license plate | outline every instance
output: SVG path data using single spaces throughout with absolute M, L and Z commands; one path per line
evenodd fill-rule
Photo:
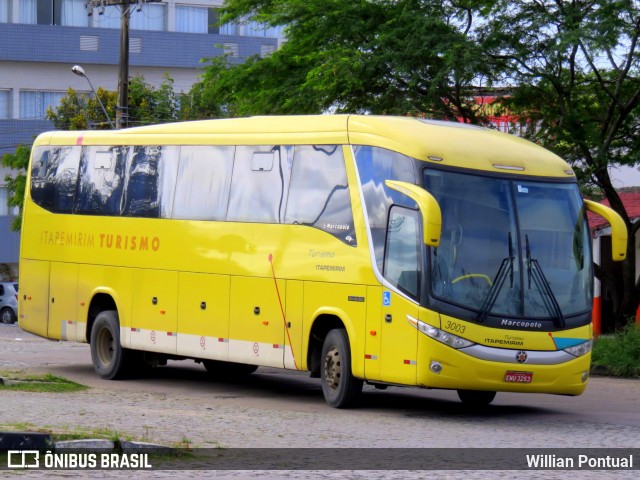
M 507 371 L 504 378 L 505 382 L 512 383 L 531 383 L 533 374 L 533 372 Z

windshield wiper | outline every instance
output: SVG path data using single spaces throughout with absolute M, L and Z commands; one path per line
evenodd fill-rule
M 510 231 L 508 234 L 508 242 L 509 256 L 503 259 L 489 291 L 483 303 L 480 311 L 476 318 L 476 322 L 484 322 L 487 316 L 493 307 L 508 276 L 510 279 L 510 288 L 513 288 L 513 263 L 515 258 L 513 252 L 513 245 Z
M 558 302 L 546 277 L 538 261 L 531 256 L 530 246 L 529 242 L 528 235 L 525 235 L 526 249 L 526 258 L 528 281 L 528 288 L 531 289 L 532 280 L 540 292 L 543 302 L 548 310 L 554 318 L 554 322 L 557 327 L 562 328 L 565 326 L 565 320 Z

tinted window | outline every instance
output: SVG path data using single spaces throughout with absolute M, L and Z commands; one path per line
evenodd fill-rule
M 286 223 L 306 225 L 321 229 L 339 238 L 346 243 L 355 245 L 356 243 L 348 184 L 341 146 L 296 146 L 293 165 L 286 218 Z
M 129 216 L 154 218 L 163 217 L 170 217 L 175 183 L 179 148 L 174 146 L 137 146 L 133 148 L 132 157 L 128 167 L 127 185 L 124 197 L 123 215 Z
M 180 150 L 180 161 L 173 213 L 173 218 L 203 220 L 224 220 L 227 209 L 233 164 L 234 146 L 183 146 Z
M 238 146 L 236 150 L 227 219 L 231 221 L 277 223 L 281 223 L 283 219 L 291 167 L 291 148 L 275 146 Z
M 419 237 L 420 223 L 418 211 L 402 207 L 394 206 L 390 212 L 384 268 L 384 275 L 390 283 L 411 297 L 417 298 L 419 294 L 420 248 L 421 242 Z
M 125 182 L 127 161 L 127 157 L 131 151 L 130 147 L 117 146 L 119 147 L 86 147 L 83 151 L 82 159 L 80 165 L 80 176 L 75 207 L 75 211 L 79 213 L 99 215 L 120 215 L 122 208 L 122 200 Z
M 81 147 L 59 147 L 53 148 L 39 147 L 34 151 L 33 158 L 31 180 L 31 196 L 35 203 L 48 210 L 59 213 L 70 213 L 73 208 L 74 197 L 76 188 L 81 151 Z
M 376 147 L 360 146 L 355 149 L 356 159 L 360 181 L 367 211 L 368 220 L 372 238 L 378 269 L 382 270 L 383 255 L 388 212 L 392 204 L 414 207 L 415 203 L 406 196 L 386 186 L 384 180 L 397 180 L 415 184 L 416 180 L 413 161 L 410 157 L 388 150 Z

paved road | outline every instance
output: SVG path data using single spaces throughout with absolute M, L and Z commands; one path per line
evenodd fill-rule
M 264 368 L 237 383 L 217 383 L 208 379 L 203 368 L 191 361 L 171 362 L 168 366 L 154 369 L 147 378 L 123 381 L 104 381 L 93 372 L 88 345 L 65 342 L 51 342 L 23 332 L 16 326 L 0 325 L 0 371 L 25 369 L 29 371 L 54 373 L 88 385 L 90 390 L 70 394 L 2 392 L 0 413 L 0 429 L 23 428 L 44 428 L 61 431 L 70 430 L 112 429 L 121 435 L 169 445 L 185 440 L 198 447 L 361 447 L 394 448 L 428 447 L 585 448 L 619 447 L 640 448 L 640 380 L 592 378 L 585 394 L 577 398 L 546 395 L 498 394 L 494 404 L 484 412 L 471 413 L 464 410 L 454 392 L 396 388 L 380 391 L 366 386 L 359 409 L 334 410 L 324 403 L 318 379 L 309 379 L 308 374 Z M 539 478 L 531 472 L 511 471 L 501 478 Z M 573 472 L 573 478 L 595 478 L 596 472 Z M 485 472 L 459 474 L 465 478 L 490 478 Z M 340 472 L 322 472 L 319 477 L 344 478 Z M 455 472 L 439 472 L 436 478 L 458 478 Z M 636 478 L 629 472 L 615 472 L 615 478 Z M 299 473 L 278 472 L 281 478 L 297 478 Z M 560 475 L 551 472 L 544 478 L 567 478 L 567 471 Z M 375 477 L 400 478 L 388 472 L 379 472 Z M 226 472 L 216 478 L 236 478 L 237 474 Z M 350 478 L 373 478 L 370 473 Z

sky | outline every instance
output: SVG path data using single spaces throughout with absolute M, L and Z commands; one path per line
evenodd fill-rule
M 614 166 L 609 167 L 610 175 L 614 188 L 630 187 L 635 186 L 640 186 L 640 167 Z

